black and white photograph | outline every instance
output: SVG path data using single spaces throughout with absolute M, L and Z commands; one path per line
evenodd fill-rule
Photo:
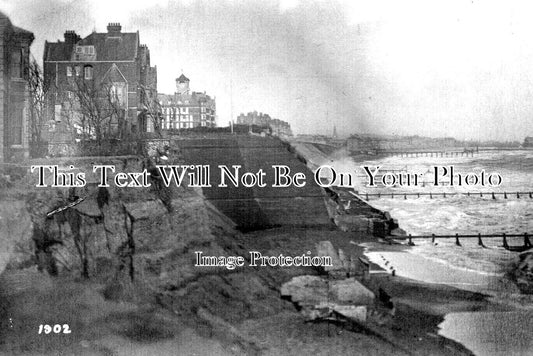
M 484 356 L 533 355 L 533 4 L 526 1 L 467 0 L 0 0 L 0 355 L 164 356 L 273 355 L 473 355 Z

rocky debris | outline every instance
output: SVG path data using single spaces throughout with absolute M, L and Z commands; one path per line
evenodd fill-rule
M 293 278 L 288 282 L 283 284 L 280 291 L 282 297 L 289 297 L 292 302 L 300 306 L 314 306 L 329 302 L 328 301 L 328 281 L 318 276 L 303 275 L 305 276 L 298 276 Z
M 333 281 L 329 283 L 329 294 L 334 300 L 344 304 L 365 305 L 369 305 L 373 303 L 375 298 L 374 294 L 354 278 L 348 278 L 343 280 Z
M 0 204 L 0 274 L 9 262 L 22 261 L 27 257 L 25 252 L 29 250 L 32 256 L 34 248 L 31 238 L 32 236 L 32 223 L 31 218 L 25 207 L 25 202 L 18 200 L 5 201 Z
M 533 294 L 533 249 L 530 249 L 519 254 L 519 261 L 514 272 L 514 278 L 516 283 L 521 291 L 528 294 Z
M 316 246 L 317 256 L 322 257 L 330 257 L 332 261 L 333 266 L 327 266 L 323 268 L 328 272 L 333 271 L 344 271 L 344 263 L 330 241 L 320 241 Z
M 359 271 L 356 263 L 357 259 L 353 256 L 347 256 L 343 250 L 339 248 L 338 252 L 337 252 L 330 241 L 321 241 L 316 245 L 317 255 L 318 256 L 322 257 L 326 256 L 331 257 L 333 266 L 325 266 L 324 270 L 331 275 L 341 277 L 351 276 L 358 273 Z
M 407 235 L 406 231 L 399 227 L 392 230 L 391 229 L 390 235 L 394 237 L 405 237 Z
M 303 315 L 309 320 L 322 319 L 332 317 L 337 314 L 351 320 L 362 322 L 366 321 L 367 307 L 374 304 L 375 297 L 373 293 L 353 278 L 349 278 L 342 280 L 335 280 L 329 281 L 317 276 L 304 275 L 295 277 L 288 282 L 282 285 L 281 292 L 282 297 L 290 298 L 291 301 L 300 307 Z

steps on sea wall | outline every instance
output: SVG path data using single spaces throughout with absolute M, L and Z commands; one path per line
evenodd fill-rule
M 216 183 L 210 188 L 203 188 L 203 194 L 214 206 L 235 222 L 240 229 L 247 230 L 252 230 L 278 226 L 326 226 L 331 224 L 325 204 L 325 194 L 321 188 L 313 184 L 312 173 L 303 162 L 288 150 L 288 146 L 277 138 L 240 135 L 229 135 L 216 138 L 177 140 L 172 143 L 178 146 L 188 164 L 210 165 L 211 181 Z M 233 165 L 241 165 L 240 172 L 256 172 L 261 168 L 266 174 L 265 179 L 266 187 L 235 187 L 230 184 L 226 187 L 217 187 L 220 180 L 220 174 L 219 165 L 226 165 L 229 169 Z M 289 167 L 292 173 L 303 172 L 307 177 L 307 184 L 303 187 L 272 188 L 274 182 L 273 165 L 285 165 Z

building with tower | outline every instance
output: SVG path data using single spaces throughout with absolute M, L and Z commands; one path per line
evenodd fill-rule
M 162 117 L 161 128 L 164 130 L 196 128 L 197 127 L 216 127 L 216 103 L 214 98 L 212 98 L 204 92 L 196 92 L 190 90 L 190 80 L 182 73 L 176 80 L 176 91 L 173 95 L 163 94 L 158 94 L 158 98 L 161 109 Z M 149 127 L 148 131 L 153 130 L 153 127 Z
M 94 32 L 82 38 L 73 31 L 65 31 L 64 41 L 45 42 L 43 59 L 45 84 L 48 88 L 48 97 L 52 120 L 48 132 L 50 141 L 67 141 L 72 139 L 77 130 L 79 135 L 79 122 L 65 123 L 71 115 L 67 110 L 78 91 L 88 88 L 105 87 L 115 98 L 120 111 L 111 120 L 111 126 L 122 132 L 131 133 L 147 131 L 150 104 L 157 101 L 157 68 L 150 63 L 150 52 L 147 46 L 140 43 L 139 32 L 123 32 L 120 23 L 108 23 L 107 32 Z
M 29 60 L 30 46 L 34 39 L 34 35 L 30 32 L 13 25 L 8 17 L 0 12 L 0 140 L 0 162 L 4 161 L 15 160 L 29 156 L 30 134 L 30 103 L 28 82 L 29 76 Z

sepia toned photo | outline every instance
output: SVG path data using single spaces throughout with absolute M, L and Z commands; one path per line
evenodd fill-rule
M 473 355 L 486 356 L 533 355 L 533 40 L 532 5 L 522 1 L 320 0 L 0 0 L 0 355 Z

